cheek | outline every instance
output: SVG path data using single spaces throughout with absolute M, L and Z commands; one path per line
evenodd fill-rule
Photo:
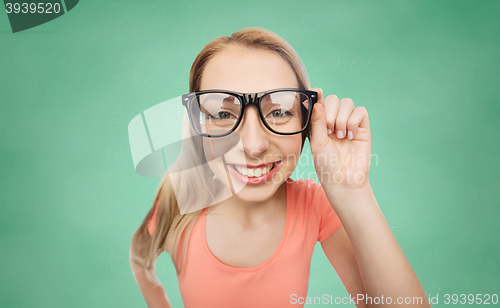
M 294 137 L 289 139 L 288 138 L 284 138 L 280 142 L 280 147 L 281 153 L 286 161 L 287 159 L 287 164 L 294 167 L 298 161 L 300 157 L 302 144 L 302 139 L 300 135 L 296 136 L 292 136 Z

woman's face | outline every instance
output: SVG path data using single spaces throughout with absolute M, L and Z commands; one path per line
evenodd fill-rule
M 241 137 L 240 143 L 224 156 L 233 186 L 239 199 L 249 202 L 259 202 L 267 200 L 273 196 L 277 190 L 293 172 L 300 155 L 302 143 L 302 134 L 288 135 L 279 135 L 271 132 L 264 126 L 259 117 L 257 108 L 250 104 L 245 110 L 242 120 L 235 132 Z M 298 88 L 298 84 L 295 74 L 289 64 L 275 52 L 259 49 L 249 49 L 237 46 L 230 46 L 209 60 L 202 74 L 201 90 L 219 89 L 245 93 L 256 93 L 279 88 Z M 227 178 L 225 170 L 222 164 L 210 164 L 212 170 L 216 176 L 224 182 Z

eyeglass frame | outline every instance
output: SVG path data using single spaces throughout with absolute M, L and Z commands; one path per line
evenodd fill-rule
M 232 91 L 215 89 L 211 90 L 197 91 L 182 95 L 182 104 L 186 109 L 193 130 L 200 136 L 213 138 L 224 137 L 234 132 L 241 122 L 245 108 L 249 105 L 255 105 L 258 111 L 261 121 L 268 130 L 279 135 L 295 135 L 304 132 L 308 127 L 311 119 L 313 106 L 317 103 L 318 93 L 314 91 L 292 88 L 282 88 L 280 89 L 276 89 L 255 93 L 241 93 Z M 193 99 L 198 95 L 206 94 L 209 93 L 219 93 L 232 95 L 238 99 L 242 105 L 238 118 L 231 130 L 221 135 L 214 135 L 198 132 L 191 116 L 190 110 Z M 277 132 L 273 130 L 264 118 L 260 104 L 262 97 L 277 92 L 296 92 L 304 94 L 308 97 L 309 106 L 307 119 L 304 127 L 299 131 L 291 133 L 287 133 Z M 300 104 L 302 108 L 305 108 L 303 104 Z

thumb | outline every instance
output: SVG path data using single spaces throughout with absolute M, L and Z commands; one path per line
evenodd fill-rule
M 328 143 L 330 139 L 328 135 L 327 130 L 326 114 L 324 106 L 320 102 L 316 102 L 318 103 L 314 104 L 313 111 L 311 118 L 310 137 L 309 136 L 311 149 L 314 155 L 315 150 L 320 150 Z

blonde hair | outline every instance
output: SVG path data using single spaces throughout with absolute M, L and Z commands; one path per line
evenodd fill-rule
M 201 210 L 182 215 L 178 205 L 190 204 L 194 202 L 194 198 L 196 194 L 196 203 L 211 196 L 200 196 L 199 191 L 195 191 L 197 187 L 210 187 L 212 181 L 207 177 L 183 172 L 182 177 L 178 176 L 173 183 L 167 172 L 160 183 L 152 206 L 144 219 L 132 237 L 131 250 L 131 260 L 145 269 L 147 278 L 152 282 L 160 285 L 155 270 L 156 259 L 164 251 L 170 254 L 178 275 L 180 274 L 185 258 L 187 243 L 194 223 L 200 214 Z M 209 60 L 229 46 L 239 46 L 251 49 L 261 49 L 276 52 L 290 65 L 296 76 L 300 89 L 310 89 L 309 80 L 305 69 L 299 57 L 295 51 L 285 40 L 274 33 L 265 29 L 251 27 L 234 32 L 231 36 L 221 36 L 211 41 L 203 48 L 194 61 L 190 70 L 189 85 L 189 92 L 200 91 L 203 72 Z M 153 235 L 150 237 L 147 227 L 155 209 L 158 202 L 156 227 Z M 196 153 L 202 153 L 202 144 L 193 140 L 188 146 L 194 148 Z M 308 133 L 306 130 L 303 134 L 302 145 Z M 194 161 L 202 159 L 191 154 Z M 174 191 L 178 192 L 182 190 L 182 194 L 177 193 L 177 199 Z M 207 175 L 212 173 L 208 170 L 203 174 Z M 189 131 L 194 135 L 190 126 Z

